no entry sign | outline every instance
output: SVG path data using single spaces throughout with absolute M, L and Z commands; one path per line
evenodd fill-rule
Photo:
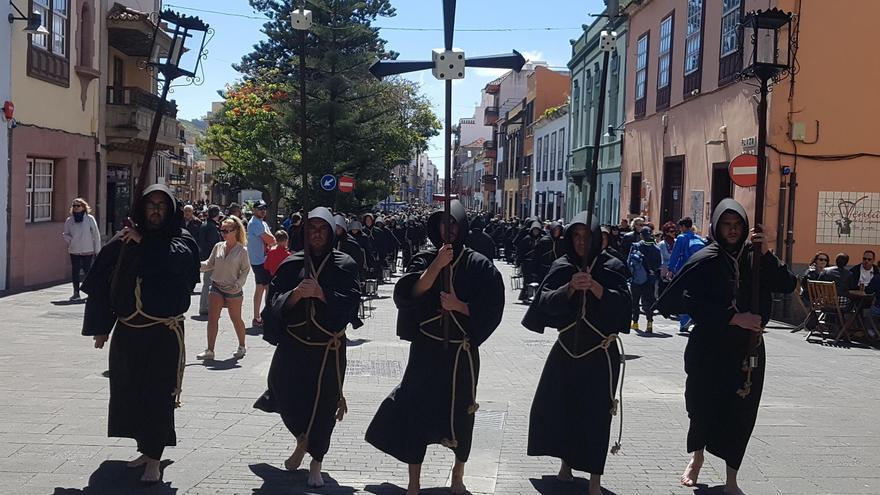
M 355 182 L 353 178 L 343 176 L 339 178 L 338 184 L 338 188 L 340 192 L 347 193 L 352 192 L 354 188 Z
M 742 154 L 732 160 L 729 165 L 729 175 L 733 183 L 741 187 L 753 187 L 757 185 L 758 173 L 758 156 L 750 154 Z

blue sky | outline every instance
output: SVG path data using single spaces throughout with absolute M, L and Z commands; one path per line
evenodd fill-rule
M 507 53 L 516 48 L 528 59 L 546 61 L 551 67 L 563 69 L 570 56 L 569 40 L 580 35 L 582 24 L 589 24 L 594 19 L 588 14 L 601 12 L 604 7 L 603 0 L 544 0 L 540 2 L 521 0 L 496 1 L 482 0 L 458 0 L 456 16 L 456 29 L 541 28 L 555 28 L 550 30 L 487 32 L 457 31 L 454 41 L 455 47 L 463 49 L 467 56 Z M 166 0 L 164 6 L 189 14 L 198 15 L 217 31 L 208 49 L 209 53 L 205 66 L 205 82 L 202 86 L 176 88 L 173 96 L 177 101 L 181 117 L 189 119 L 201 117 L 210 109 L 211 102 L 220 100 L 217 91 L 240 76 L 231 66 L 252 49 L 253 45 L 264 37 L 261 32 L 262 22 L 258 19 L 191 10 L 198 9 L 257 17 L 245 0 Z M 398 13 L 395 17 L 379 19 L 375 25 L 390 28 L 427 28 L 442 29 L 441 0 L 391 0 Z M 400 60 L 421 60 L 430 59 L 432 49 L 443 46 L 443 31 L 388 30 L 381 30 L 381 36 L 388 41 L 388 48 L 401 53 Z M 472 116 L 482 87 L 501 73 L 490 69 L 468 69 L 465 79 L 455 83 L 453 93 L 453 123 L 460 118 Z M 429 70 L 407 76 L 422 85 L 422 92 L 432 101 L 436 114 L 443 120 L 443 83 L 434 79 Z M 431 141 L 428 154 L 442 171 L 442 134 Z

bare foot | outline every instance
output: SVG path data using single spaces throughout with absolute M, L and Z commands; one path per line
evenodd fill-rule
M 574 479 L 571 468 L 566 462 L 562 462 L 559 472 L 557 476 L 557 480 L 566 483 L 570 483 L 574 482 Z
M 285 468 L 290 471 L 294 471 L 298 470 L 302 463 L 305 453 L 305 449 L 301 449 L 299 444 L 292 454 L 284 463 Z
M 602 495 L 601 483 L 600 481 L 601 475 L 592 474 L 589 483 L 589 492 L 588 490 L 589 495 Z
M 324 483 L 323 478 L 321 472 L 321 463 L 314 460 L 312 460 L 310 464 L 309 471 L 309 475 L 307 483 L 308 487 L 318 488 L 323 487 Z
M 145 464 L 145 469 L 140 481 L 144 483 L 158 483 L 161 479 L 160 461 L 148 458 Z
M 696 486 L 701 468 L 703 463 L 703 459 L 697 456 L 693 456 L 681 477 L 680 480 L 681 485 L 689 487 Z
M 137 458 L 127 463 L 126 466 L 129 468 L 134 468 L 139 467 L 145 464 L 146 464 L 149 459 L 144 453 Z
M 456 461 L 452 471 L 451 482 L 450 487 L 453 495 L 462 495 L 466 493 L 466 489 L 465 485 L 463 481 L 464 469 L 464 464 Z

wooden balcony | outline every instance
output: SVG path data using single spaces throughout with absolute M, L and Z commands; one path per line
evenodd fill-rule
M 159 98 L 140 88 L 129 87 L 121 88 L 108 87 L 105 126 L 108 149 L 138 153 L 145 153 L 152 124 L 159 102 Z M 156 144 L 156 151 L 171 150 L 180 145 L 178 126 L 176 119 L 177 107 L 172 100 L 166 104 Z
M 496 124 L 499 118 L 499 110 L 497 106 L 489 106 L 485 108 L 484 117 L 484 125 L 491 126 Z

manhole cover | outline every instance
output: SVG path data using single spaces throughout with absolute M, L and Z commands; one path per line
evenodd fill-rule
M 393 378 L 400 378 L 402 367 L 400 361 L 388 360 L 353 360 L 349 359 L 347 363 L 346 376 Z
M 474 422 L 474 428 L 478 428 L 502 430 L 506 416 L 506 411 L 486 411 L 478 410 Z

